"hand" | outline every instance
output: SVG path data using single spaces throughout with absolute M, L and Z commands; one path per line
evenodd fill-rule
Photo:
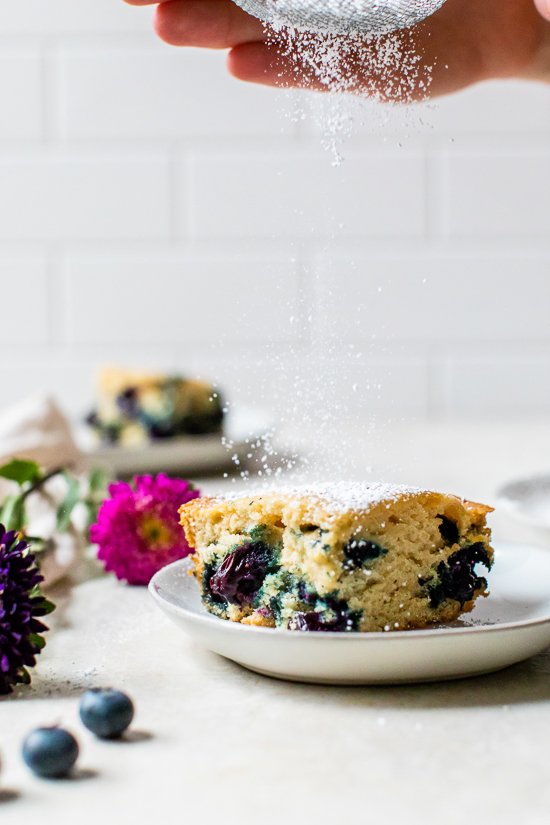
M 537 8 L 541 14 L 545 19 L 550 20 L 550 0 L 535 0 L 535 4 Z
M 550 81 L 550 23 L 550 0 L 528 0 L 447 0 L 440 10 L 415 28 L 398 34 L 406 49 L 411 42 L 421 58 L 421 66 L 428 67 L 431 78 L 428 94 L 434 96 L 450 93 L 477 82 L 493 78 L 516 77 Z M 274 86 L 326 89 L 313 72 L 309 71 L 285 52 L 282 39 L 279 44 L 273 32 L 268 36 L 262 23 L 244 12 L 230 0 L 169 0 L 157 6 L 154 27 L 161 38 L 172 45 L 229 49 L 228 68 L 234 76 L 243 80 Z M 350 80 L 350 90 L 388 97 L 388 70 L 378 71 L 373 54 L 374 46 L 366 40 L 346 53 L 344 73 Z M 401 95 L 408 99 L 426 97 L 425 89 L 419 88 L 403 93 L 408 83 L 401 83 L 399 66 L 395 65 L 392 71 Z M 135 5 L 156 4 L 154 0 L 126 0 Z

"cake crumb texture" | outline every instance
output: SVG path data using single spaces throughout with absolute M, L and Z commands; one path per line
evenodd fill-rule
M 222 618 L 254 625 L 306 631 L 393 631 L 447 623 L 473 608 L 476 598 L 487 593 L 487 581 L 478 568 L 490 569 L 494 559 L 486 517 L 492 508 L 453 496 L 412 487 L 381 483 L 334 482 L 195 499 L 180 508 L 181 522 L 190 545 L 195 549 L 195 572 L 207 610 Z

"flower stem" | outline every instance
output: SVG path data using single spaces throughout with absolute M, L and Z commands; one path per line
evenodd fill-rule
M 30 495 L 38 490 L 46 484 L 50 480 L 54 477 L 64 472 L 64 467 L 57 467 L 46 474 L 35 482 L 27 489 L 21 494 L 21 499 L 24 500 Z

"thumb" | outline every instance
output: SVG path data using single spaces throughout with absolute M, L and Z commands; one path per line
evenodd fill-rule
M 550 20 L 550 0 L 535 0 L 535 4 L 537 8 L 540 13 L 545 19 Z

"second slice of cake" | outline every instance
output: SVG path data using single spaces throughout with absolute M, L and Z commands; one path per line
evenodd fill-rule
M 477 597 L 486 593 L 488 580 L 478 571 L 478 564 L 489 570 L 494 559 L 486 519 L 489 507 L 439 493 L 379 483 L 340 483 L 310 487 L 298 487 L 265 492 L 196 499 L 179 510 L 188 542 L 195 550 L 195 571 L 207 610 L 220 617 L 243 623 L 308 631 L 372 631 L 417 628 L 455 620 L 462 613 L 471 610 Z

